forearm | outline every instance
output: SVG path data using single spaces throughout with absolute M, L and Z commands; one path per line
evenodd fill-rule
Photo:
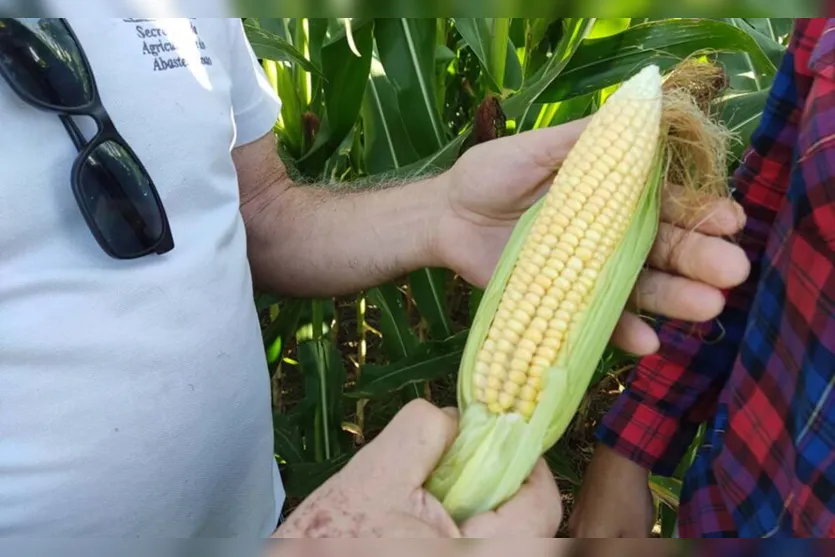
M 292 186 L 271 188 L 244 208 L 248 234 L 248 250 L 255 283 L 259 289 L 283 295 L 302 297 L 333 296 L 347 294 L 380 284 L 420 268 L 438 265 L 432 246 L 432 239 L 443 204 L 441 176 L 408 183 L 386 183 L 363 189 L 332 186 Z

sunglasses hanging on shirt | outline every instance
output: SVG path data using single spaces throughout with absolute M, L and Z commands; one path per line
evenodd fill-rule
M 58 114 L 78 153 L 70 172 L 72 190 L 81 212 L 96 241 L 107 254 L 118 259 L 132 259 L 151 254 L 163 254 L 172 250 L 174 246 L 171 230 L 161 199 L 147 170 L 118 131 L 102 104 L 90 64 L 76 36 L 64 18 L 0 18 L 0 73 L 14 92 L 33 107 Z M 96 121 L 99 131 L 88 142 L 70 117 L 74 115 L 89 116 Z

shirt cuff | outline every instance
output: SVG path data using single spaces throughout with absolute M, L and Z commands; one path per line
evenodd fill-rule
M 597 431 L 598 440 L 626 458 L 660 476 L 673 476 L 683 457 L 689 449 L 698 426 L 681 421 L 660 411 L 657 404 L 651 404 L 640 400 L 634 392 L 627 390 L 622 393 L 613 406 L 604 417 Z

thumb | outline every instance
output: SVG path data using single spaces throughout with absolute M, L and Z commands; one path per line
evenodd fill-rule
M 405 484 L 410 489 L 421 487 L 437 466 L 445 452 L 454 440 L 457 433 L 457 422 L 454 412 L 443 410 L 423 399 L 416 399 L 404 406 L 380 434 L 357 454 L 351 462 L 367 477 L 371 469 L 384 485 L 387 480 L 401 485 Z

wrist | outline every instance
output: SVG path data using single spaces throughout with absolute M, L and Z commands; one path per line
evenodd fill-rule
M 628 454 L 615 448 L 603 443 L 598 443 L 594 454 L 594 458 L 605 465 L 606 468 L 615 467 L 632 477 L 639 477 L 648 481 L 650 476 L 650 470 L 639 463 L 631 459 Z
M 410 185 L 414 191 L 410 192 L 419 204 L 418 213 L 426 215 L 423 221 L 424 225 L 419 233 L 419 253 L 420 267 L 438 267 L 449 268 L 449 263 L 444 259 L 442 247 L 444 239 L 440 236 L 441 224 L 449 208 L 448 193 L 450 185 L 449 174 L 446 170 L 442 173 Z

